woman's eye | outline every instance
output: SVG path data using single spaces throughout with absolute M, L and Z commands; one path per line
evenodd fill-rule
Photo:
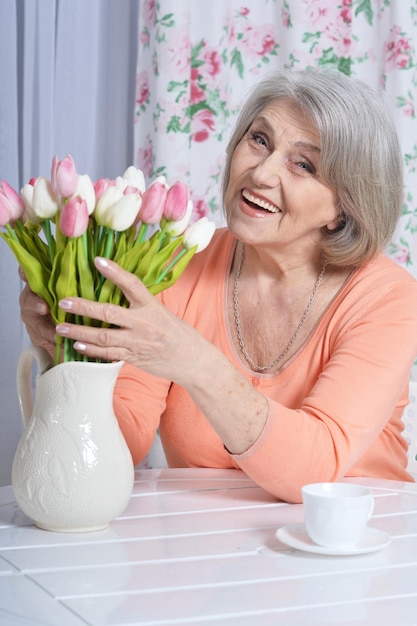
M 264 136 L 256 132 L 251 132 L 250 135 L 250 139 L 255 142 L 262 146 L 267 146 L 267 142 Z
M 305 161 L 297 161 L 296 164 L 299 168 L 304 170 L 309 173 L 315 174 L 316 171 L 314 167 L 309 163 Z

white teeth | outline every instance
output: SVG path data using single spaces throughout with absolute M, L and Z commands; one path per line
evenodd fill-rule
M 261 208 L 266 210 L 272 213 L 279 213 L 280 211 L 278 207 L 253 195 L 247 190 L 242 190 L 242 196 L 250 202 L 255 204 Z

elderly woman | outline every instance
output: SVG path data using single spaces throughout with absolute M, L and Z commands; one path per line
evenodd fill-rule
M 178 283 L 157 297 L 152 297 L 138 279 L 103 258 L 95 261 L 102 274 L 121 287 L 131 305 L 128 309 L 69 297 L 59 304 L 65 311 L 111 322 L 108 331 L 62 323 L 54 330 L 45 306 L 26 286 L 21 298 L 23 318 L 34 343 L 54 350 L 54 332 L 77 340 L 76 348 L 85 355 L 125 361 L 114 391 L 114 408 L 135 464 L 145 457 L 159 428 L 169 467 L 240 468 L 275 497 L 292 502 L 300 502 L 300 487 L 307 482 L 337 480 L 344 476 L 371 476 L 410 481 L 401 417 L 407 398 L 410 368 L 417 353 L 417 281 L 383 254 L 395 230 L 402 204 L 402 178 L 401 155 L 393 122 L 379 97 L 363 84 L 339 73 L 304 72 L 278 72 L 261 81 L 242 109 L 228 147 L 222 188 L 228 227 L 217 231 L 209 247 L 192 261 Z

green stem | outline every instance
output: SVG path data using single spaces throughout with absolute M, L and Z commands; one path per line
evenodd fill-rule
M 47 241 L 49 254 L 51 263 L 51 266 L 53 266 L 54 260 L 54 243 L 55 243 L 51 232 L 50 221 L 51 220 L 47 219 L 42 223 L 42 229 L 45 235 Z
M 84 249 L 85 254 L 85 258 L 88 260 L 89 259 L 88 248 L 88 244 L 87 231 L 85 231 L 82 236 L 82 241 Z
M 184 247 L 171 262 L 161 273 L 158 278 L 155 282 L 155 284 L 158 284 L 164 280 L 164 279 L 167 275 L 181 258 L 187 252 L 187 248 Z
M 145 240 L 148 228 L 148 224 L 142 222 L 139 230 L 138 235 L 136 239 L 135 245 L 141 243 Z
M 63 358 L 64 362 L 72 361 L 71 360 L 71 341 L 70 339 L 66 337 L 64 340 L 64 356 Z
M 110 258 L 111 253 L 113 244 L 113 239 L 114 233 L 113 229 L 106 229 L 106 237 L 105 248 L 103 254 L 104 258 Z M 96 300 L 98 301 L 100 296 L 101 290 L 105 280 L 104 276 L 100 274 L 99 284 L 96 291 Z
M 8 222 L 5 226 L 6 229 L 11 238 L 15 240 L 15 241 L 19 243 L 18 237 L 17 236 L 14 230 L 10 225 Z
M 98 224 L 97 223 L 93 236 L 93 258 L 98 255 L 99 246 L 101 239 L 101 235 L 102 231 Z
M 165 221 L 163 225 L 161 231 L 160 229 L 159 242 L 158 251 L 163 247 L 164 241 L 166 237 L 166 231 L 168 227 L 169 222 L 167 221 Z
M 55 365 L 57 365 L 60 363 L 61 351 L 61 350 L 63 339 L 61 336 L 57 335 L 56 338 L 55 357 Z
M 103 241 L 108 237 L 108 233 L 109 229 L 105 226 L 103 226 L 101 230 L 100 234 L 96 251 L 96 254 L 100 254 L 102 252 L 100 252 L 103 245 Z

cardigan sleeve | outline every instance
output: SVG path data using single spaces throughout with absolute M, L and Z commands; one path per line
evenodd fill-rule
M 300 401 L 299 408 L 288 408 L 273 398 L 269 398 L 269 413 L 265 428 L 253 446 L 243 454 L 232 457 L 239 466 L 259 484 L 282 499 L 292 502 L 301 502 L 301 486 L 309 482 L 337 480 L 346 475 L 372 475 L 411 480 L 406 471 L 406 444 L 401 435 L 402 426 L 401 415 L 407 400 L 407 392 L 410 370 L 417 353 L 417 283 L 405 281 L 396 284 L 387 290 L 375 290 L 355 302 L 349 299 L 337 308 L 330 323 L 323 324 L 321 345 L 322 354 L 303 352 L 296 364 L 308 361 L 308 368 L 318 373 L 307 394 Z M 289 367 L 287 375 L 295 371 Z
M 113 402 L 115 414 L 130 451 L 135 465 L 144 459 L 151 447 L 160 421 L 160 417 L 165 409 L 166 403 L 166 398 L 170 384 L 166 379 L 155 377 L 131 365 L 125 363 L 120 372 L 114 389 Z

